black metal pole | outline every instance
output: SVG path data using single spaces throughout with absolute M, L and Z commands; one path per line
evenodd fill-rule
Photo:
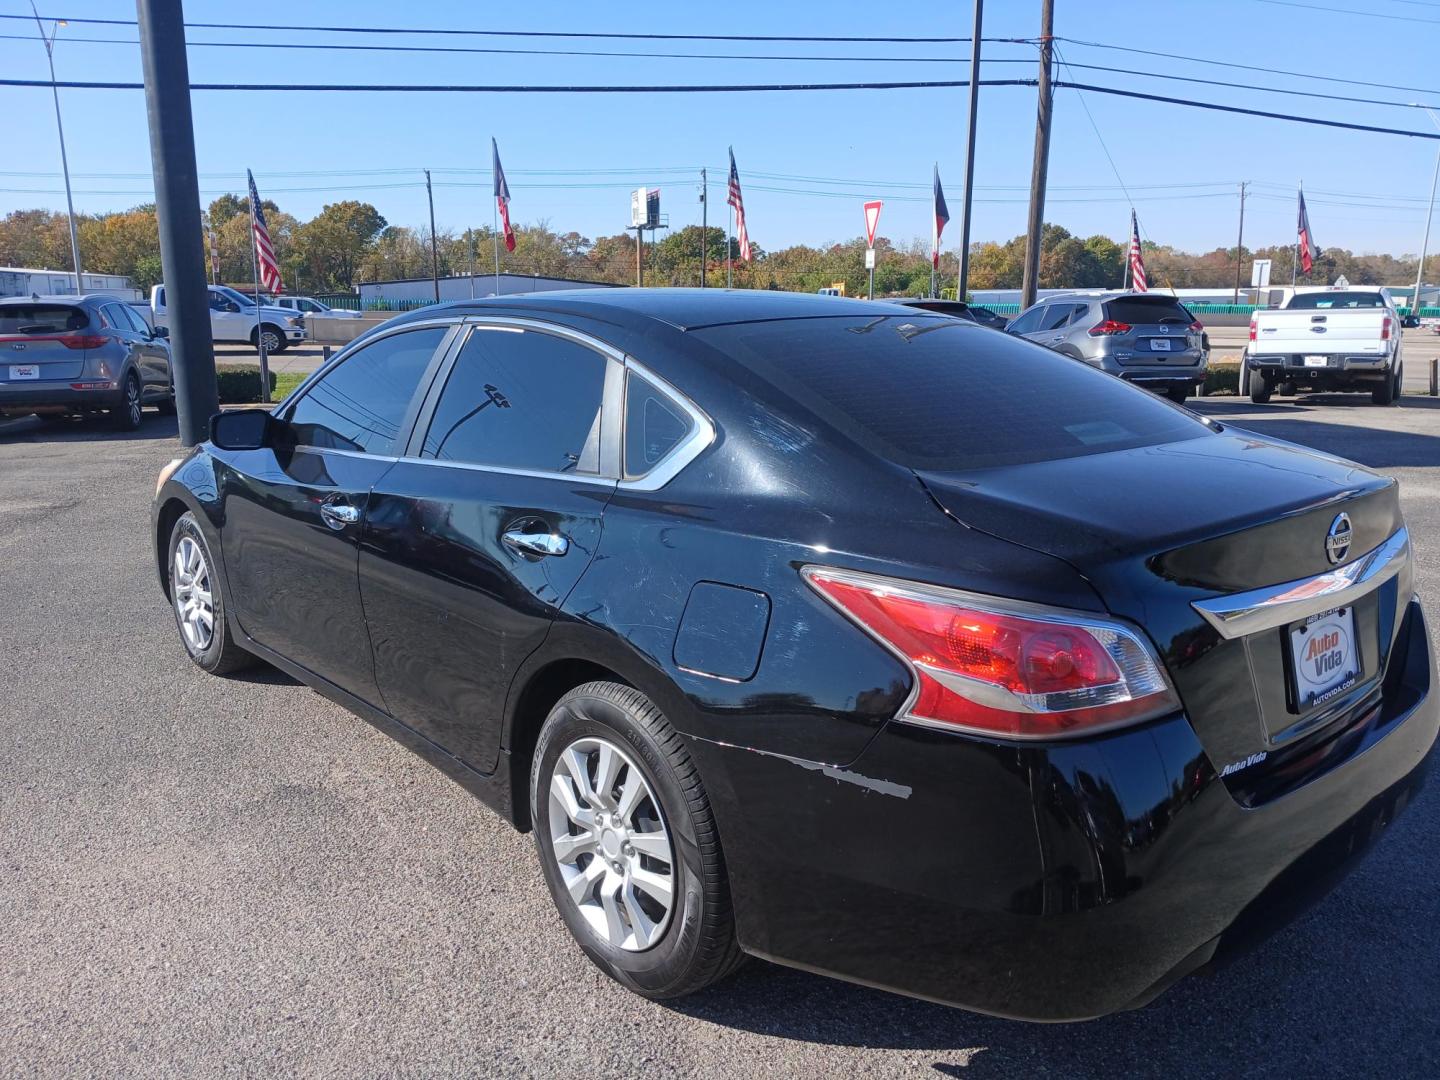
M 974 14 L 968 114 L 966 167 L 964 181 L 959 260 L 956 300 L 964 302 L 968 290 L 969 253 L 974 184 L 974 170 L 982 40 L 983 0 L 974 0 Z
M 434 299 L 438 303 L 440 299 L 438 264 L 438 248 L 436 234 L 430 170 L 426 169 L 425 173 L 429 210 L 432 257 L 432 277 L 434 289 Z
M 191 446 L 208 439 L 209 418 L 219 409 L 207 287 L 182 0 L 136 0 L 152 158 L 152 165 L 172 356 L 172 376 L 178 413 L 179 437 L 182 445 Z
M 1037 118 L 1025 257 L 1022 282 L 1021 311 L 1036 303 L 1040 263 L 1053 101 L 1053 91 L 1051 84 L 1053 45 L 1053 0 L 1042 0 Z

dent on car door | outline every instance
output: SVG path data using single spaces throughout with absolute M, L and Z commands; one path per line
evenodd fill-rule
M 375 658 L 377 682 L 390 715 L 483 773 L 496 765 L 505 696 L 515 670 L 544 641 L 557 612 L 594 556 L 614 482 L 603 466 L 602 429 L 607 384 L 618 388 L 621 365 L 596 347 L 534 326 L 475 326 L 434 388 L 406 456 L 377 483 L 371 497 L 360 559 L 360 586 Z
M 356 566 L 363 515 L 372 485 L 394 462 L 418 404 L 419 390 L 433 374 L 441 348 L 454 327 L 439 325 L 404 330 L 380 337 L 350 354 L 284 411 L 280 445 L 245 451 L 215 451 L 223 510 L 220 529 L 225 568 L 237 620 L 247 636 L 369 703 L 378 703 L 370 647 L 360 603 Z

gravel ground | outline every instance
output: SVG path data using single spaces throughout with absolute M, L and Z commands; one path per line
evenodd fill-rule
M 154 473 L 176 450 L 173 422 L 148 415 L 140 433 L 119 437 L 94 424 L 0 423 L 0 1075 L 136 1076 L 249 1074 L 368 1075 L 837 1076 L 858 1073 L 1000 1076 L 1435 1075 L 1440 1068 L 1439 798 L 1430 788 L 1335 895 L 1255 953 L 1217 975 L 1188 979 L 1146 1010 L 1080 1025 L 1036 1026 L 989 1019 L 754 962 L 722 987 L 680 1004 L 654 1005 L 620 991 L 587 963 L 552 910 L 530 844 L 451 782 L 358 719 L 271 670 L 227 680 L 206 677 L 185 660 L 154 576 L 146 533 Z M 1440 410 L 1421 398 L 1383 412 L 1341 396 L 1265 407 L 1211 398 L 1200 407 L 1225 420 L 1340 453 L 1400 476 L 1419 561 L 1418 586 L 1440 613 Z

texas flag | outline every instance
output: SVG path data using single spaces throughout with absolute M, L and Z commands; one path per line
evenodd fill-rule
M 1307 275 L 1311 273 L 1318 250 L 1314 244 L 1308 220 L 1308 215 L 1302 188 L 1299 193 L 1298 212 L 1298 245 L 1301 271 Z
M 932 267 L 939 269 L 941 236 L 944 227 L 949 221 L 948 209 L 939 176 L 937 163 L 934 168 L 933 195 L 934 225 L 932 235 Z
M 504 243 L 507 250 L 513 252 L 516 247 L 516 237 L 509 218 L 508 209 L 510 194 L 498 153 L 497 141 L 492 137 L 492 154 L 493 162 L 492 169 L 494 181 L 494 195 L 503 229 Z

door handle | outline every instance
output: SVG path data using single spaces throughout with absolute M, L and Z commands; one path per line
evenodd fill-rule
M 328 502 L 321 505 L 320 510 L 322 519 L 333 529 L 339 530 L 357 522 L 361 516 L 359 508 L 348 503 L 336 502 Z
M 548 556 L 563 556 L 569 551 L 569 538 L 557 533 L 541 532 L 524 532 L 517 530 L 508 530 L 502 534 L 501 539 L 506 545 L 525 554 L 539 557 Z

